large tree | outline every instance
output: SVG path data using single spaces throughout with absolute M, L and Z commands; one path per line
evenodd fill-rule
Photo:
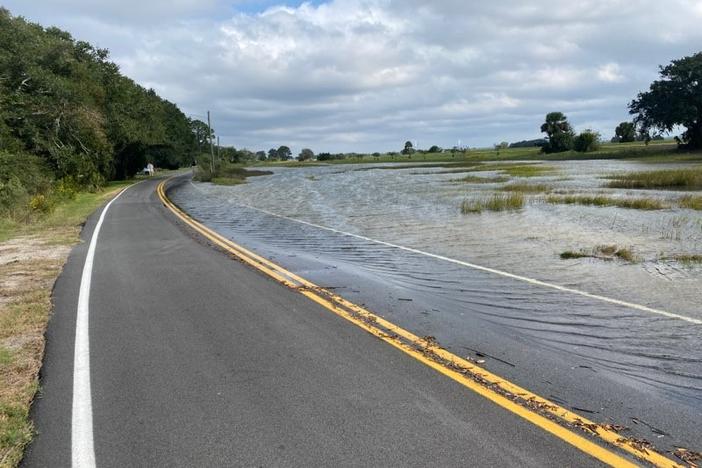
M 678 126 L 686 127 L 681 139 L 687 147 L 697 149 L 702 148 L 702 51 L 690 56 L 672 61 L 669 65 L 660 68 L 661 79 L 653 82 L 648 91 L 640 93 L 629 105 L 630 113 L 635 115 L 635 122 L 640 125 L 643 131 L 648 133 L 652 129 L 668 132 L 672 132 Z
M 541 133 L 547 133 L 548 141 L 543 147 L 544 152 L 549 153 L 553 153 L 567 151 L 573 149 L 574 132 L 565 115 L 561 112 L 551 112 L 546 115 L 545 121 L 541 126 Z

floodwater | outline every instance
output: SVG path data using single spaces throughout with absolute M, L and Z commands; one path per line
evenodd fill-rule
M 274 175 L 250 178 L 247 184 L 230 187 L 186 181 L 168 194 L 182 208 L 217 231 L 321 285 L 325 286 L 418 334 L 435 336 L 441 345 L 464 356 L 483 358 L 490 369 L 596 420 L 615 420 L 631 427 L 634 435 L 652 438 L 657 445 L 677 444 L 702 447 L 699 425 L 702 414 L 702 267 L 666 259 L 677 254 L 702 254 L 702 212 L 677 208 L 653 211 L 545 203 L 543 194 L 528 194 L 526 206 L 519 211 L 461 214 L 462 200 L 485 196 L 504 184 L 471 184 L 455 181 L 466 175 L 438 167 L 382 170 L 383 165 L 334 165 L 304 168 L 273 168 Z M 655 197 L 672 204 L 686 192 L 606 189 L 602 175 L 683 166 L 619 161 L 565 161 L 544 163 L 556 170 L 542 177 L 512 178 L 510 182 L 546 183 L 560 193 L 605 194 L 620 197 Z M 614 244 L 633 250 L 638 262 L 586 258 L 562 261 L 560 252 Z M 496 173 L 482 172 L 473 175 L 489 177 Z

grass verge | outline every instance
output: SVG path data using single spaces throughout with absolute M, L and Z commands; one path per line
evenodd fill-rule
M 74 199 L 58 204 L 52 213 L 28 225 L 7 220 L 0 220 L 0 313 L 0 466 L 13 467 L 19 464 L 25 447 L 32 439 L 33 427 L 29 417 L 30 406 L 38 387 L 38 374 L 44 353 L 44 335 L 51 308 L 51 291 L 72 246 L 78 242 L 82 223 L 96 209 L 107 200 L 115 195 L 131 182 L 110 183 L 104 190 L 94 193 L 78 193 Z
M 637 198 L 633 199 L 627 198 L 615 198 L 601 195 L 595 196 L 571 195 L 550 195 L 545 198 L 547 202 L 553 204 L 571 204 L 606 207 L 615 207 L 631 209 L 650 210 L 656 210 L 668 208 L 662 201 L 652 198 Z
M 476 199 L 467 199 L 462 202 L 461 207 L 461 214 L 481 213 L 483 211 L 511 211 L 523 208 L 525 201 L 522 193 L 516 192 L 507 194 L 495 194 L 486 198 Z

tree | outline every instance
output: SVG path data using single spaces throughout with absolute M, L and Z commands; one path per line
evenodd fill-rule
M 305 148 L 300 151 L 300 152 L 298 156 L 298 160 L 300 161 L 304 161 L 313 159 L 315 155 L 313 151 L 309 148 Z
M 70 34 L 55 28 L 44 28 L 19 17 L 15 18 L 5 9 L 0 8 L 0 147 L 17 154 L 34 155 L 43 160 L 55 179 L 69 180 L 78 187 L 99 187 L 106 179 L 130 177 L 148 161 L 163 167 L 174 167 L 191 162 L 196 148 L 196 139 L 189 120 L 175 105 L 159 97 L 154 90 L 144 88 L 120 73 L 118 66 L 109 61 L 109 52 L 73 38 Z
M 574 133 L 565 115 L 560 112 L 552 112 L 546 115 L 545 121 L 541 126 L 541 132 L 547 134 L 548 143 L 543 146 L 543 151 L 547 153 L 563 152 L 572 149 L 573 143 Z
M 589 129 L 588 129 L 578 134 L 574 139 L 573 146 L 576 151 L 581 152 L 588 152 L 595 151 L 599 149 L 600 139 L 600 135 L 599 133 Z
M 256 159 L 260 161 L 265 161 L 267 157 L 265 151 L 257 151 L 255 154 Z
M 616 142 L 620 142 L 622 143 L 635 141 L 636 137 L 636 125 L 632 122 L 621 122 L 615 129 L 615 136 Z
M 415 150 L 414 151 L 413 145 L 411 141 L 406 141 L 404 145 L 404 149 L 402 150 L 402 154 L 409 155 L 413 154 Z
M 649 91 L 640 93 L 629 105 L 630 114 L 635 115 L 634 121 L 646 132 L 652 129 L 668 132 L 673 131 L 675 127 L 682 126 L 686 128 L 685 132 L 681 135 L 681 144 L 692 149 L 702 148 L 702 51 L 675 61 L 664 67 L 660 67 L 660 73 L 661 79 L 653 82 L 650 86 Z
M 440 147 L 436 145 L 434 145 L 430 147 L 428 151 L 430 153 L 439 153 L 443 152 L 443 149 Z
M 277 155 L 280 160 L 286 161 L 292 159 L 292 153 L 289 147 L 284 145 L 282 145 L 278 148 L 277 153 Z
M 209 151 L 208 148 L 210 137 L 214 138 L 214 131 L 208 128 L 208 124 L 197 119 L 190 120 L 189 118 L 189 123 L 191 131 L 194 136 L 196 145 L 199 152 L 205 152 Z
M 279 160 L 278 151 L 274 148 L 272 148 L 268 150 L 268 160 L 275 161 L 275 160 Z

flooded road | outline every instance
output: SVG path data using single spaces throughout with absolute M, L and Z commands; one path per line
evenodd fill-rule
M 702 445 L 699 428 L 702 417 L 702 293 L 702 268 L 665 259 L 675 254 L 702 254 L 702 214 L 679 208 L 650 211 L 605 207 L 548 204 L 540 194 L 528 195 L 525 207 L 517 211 L 461 215 L 460 204 L 464 199 L 484 195 L 505 184 L 470 184 L 455 181 L 465 175 L 438 167 L 384 170 L 371 166 L 333 166 L 296 169 L 276 168 L 271 176 L 250 178 L 245 185 L 227 187 L 186 181 L 172 189 L 169 196 L 192 216 L 226 236 L 318 284 L 368 308 L 420 336 L 432 335 L 451 352 L 484 361 L 489 369 L 594 420 L 625 424 L 634 436 L 645 437 L 661 447 L 680 445 L 699 449 Z M 603 190 L 602 174 L 667 168 L 621 161 L 548 162 L 554 169 L 546 176 L 529 178 L 527 182 L 545 184 L 560 192 L 652 197 L 673 202 L 682 192 Z M 560 260 L 559 252 L 613 244 L 632 249 L 640 260 L 635 263 L 594 259 Z

